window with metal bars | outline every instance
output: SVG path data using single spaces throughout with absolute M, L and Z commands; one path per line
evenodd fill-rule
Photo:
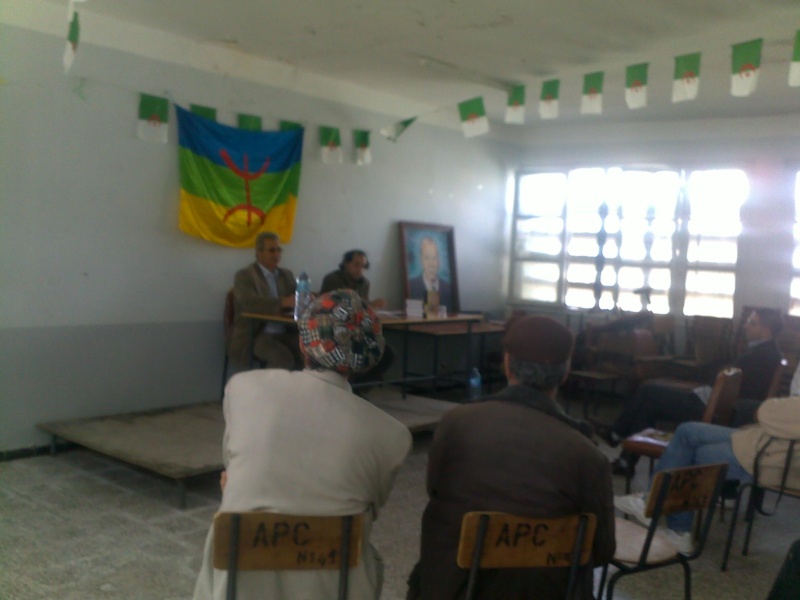
M 528 172 L 518 174 L 513 218 L 511 274 L 511 301 L 558 303 L 574 308 L 618 308 L 630 311 L 640 311 L 645 304 L 655 313 L 681 312 L 688 315 L 732 316 L 738 237 L 741 231 L 740 210 L 750 191 L 746 174 L 739 170 L 641 170 L 618 168 L 582 168 L 559 172 Z

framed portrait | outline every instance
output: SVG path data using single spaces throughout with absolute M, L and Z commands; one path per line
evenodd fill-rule
M 453 226 L 411 222 L 399 222 L 401 250 L 403 261 L 405 298 L 410 298 L 424 300 L 428 290 L 436 290 L 439 294 L 439 304 L 447 307 L 448 314 L 458 313 L 460 309 L 456 268 Z

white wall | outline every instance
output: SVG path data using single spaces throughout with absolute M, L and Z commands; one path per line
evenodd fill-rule
M 417 123 L 395 144 L 382 139 L 376 130 L 396 119 L 243 80 L 83 43 L 69 78 L 61 70 L 63 38 L 1 24 L 0 77 L 0 200 L 3 212 L 0 228 L 0 451 L 46 443 L 47 438 L 34 427 L 39 422 L 203 401 L 217 398 L 222 359 L 221 316 L 224 296 L 235 270 L 252 260 L 252 252 L 213 245 L 177 231 L 178 178 L 175 130 L 168 145 L 147 144 L 135 138 L 139 91 L 170 95 L 178 104 L 199 103 L 219 108 L 221 121 L 241 112 L 264 115 L 267 127 L 282 117 L 307 123 L 299 203 L 293 241 L 287 245 L 283 263 L 296 271 L 307 270 L 315 283 L 338 264 L 342 252 L 356 245 L 369 252 L 374 293 L 399 308 L 402 300 L 399 240 L 396 221 L 407 220 L 454 225 L 462 308 L 502 311 L 503 305 L 501 258 L 504 240 L 504 197 L 510 147 L 485 140 L 465 141 L 460 132 Z M 341 126 L 346 150 L 351 150 L 350 130 L 354 127 L 373 129 L 373 164 L 357 168 L 349 157 L 343 165 L 322 165 L 318 156 L 316 127 L 321 124 Z

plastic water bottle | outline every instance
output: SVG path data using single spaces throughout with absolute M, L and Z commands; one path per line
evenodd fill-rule
M 311 296 L 311 284 L 310 279 L 306 272 L 304 271 L 297 277 L 296 282 L 295 302 L 294 311 L 294 319 L 298 320 L 309 305 Z
M 469 397 L 471 401 L 478 401 L 482 396 L 482 378 L 478 368 L 473 368 L 470 373 L 469 382 Z

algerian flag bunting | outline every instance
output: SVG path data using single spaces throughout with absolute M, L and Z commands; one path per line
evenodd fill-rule
M 380 129 L 380 133 L 385 137 L 391 141 L 396 142 L 400 135 L 414 123 L 417 117 L 413 117 L 411 118 L 399 121 L 389 126 Z
M 262 118 L 259 116 L 243 114 L 238 114 L 238 128 L 241 129 L 255 131 L 262 131 Z
M 508 92 L 508 99 L 505 117 L 505 122 L 511 124 L 524 124 L 525 112 L 525 105 L 526 89 L 524 85 L 516 85 Z
M 604 72 L 594 72 L 596 73 L 585 74 L 584 79 L 583 90 L 580 110 L 581 114 L 602 114 L 602 101 Z
M 371 164 L 370 137 L 370 130 L 353 130 L 353 136 L 355 152 L 355 161 L 358 166 Z
M 629 109 L 639 109 L 647 106 L 648 80 L 648 63 L 642 63 L 627 67 L 626 74 L 626 88 L 625 97 L 627 105 Z
M 79 42 L 80 32 L 79 16 L 74 7 L 73 1 L 70 0 L 68 7 L 68 29 L 63 57 L 63 63 L 65 75 L 69 71 L 75 59 Z
M 142 93 L 140 94 L 139 115 L 137 134 L 140 140 L 165 144 L 167 140 L 169 128 L 169 103 L 167 99 Z
M 469 138 L 485 134 L 489 132 L 489 123 L 486 114 L 482 97 L 476 97 L 459 103 L 458 106 L 462 127 L 465 137 Z
M 790 87 L 800 87 L 800 30 L 797 30 L 795 38 L 792 60 L 790 64 L 789 78 L 788 81 Z
M 755 90 L 757 86 L 763 42 L 763 38 L 733 45 L 732 60 L 731 95 L 738 97 L 745 97 L 751 95 Z
M 699 87 L 700 67 L 701 53 L 697 52 L 676 57 L 673 81 L 672 103 L 697 99 Z
M 342 154 L 340 132 L 339 128 L 319 126 L 319 138 L 322 162 L 326 164 L 342 164 Z
M 539 114 L 542 119 L 557 119 L 559 112 L 559 94 L 560 80 L 555 79 L 543 82 L 541 91 L 539 107 Z

